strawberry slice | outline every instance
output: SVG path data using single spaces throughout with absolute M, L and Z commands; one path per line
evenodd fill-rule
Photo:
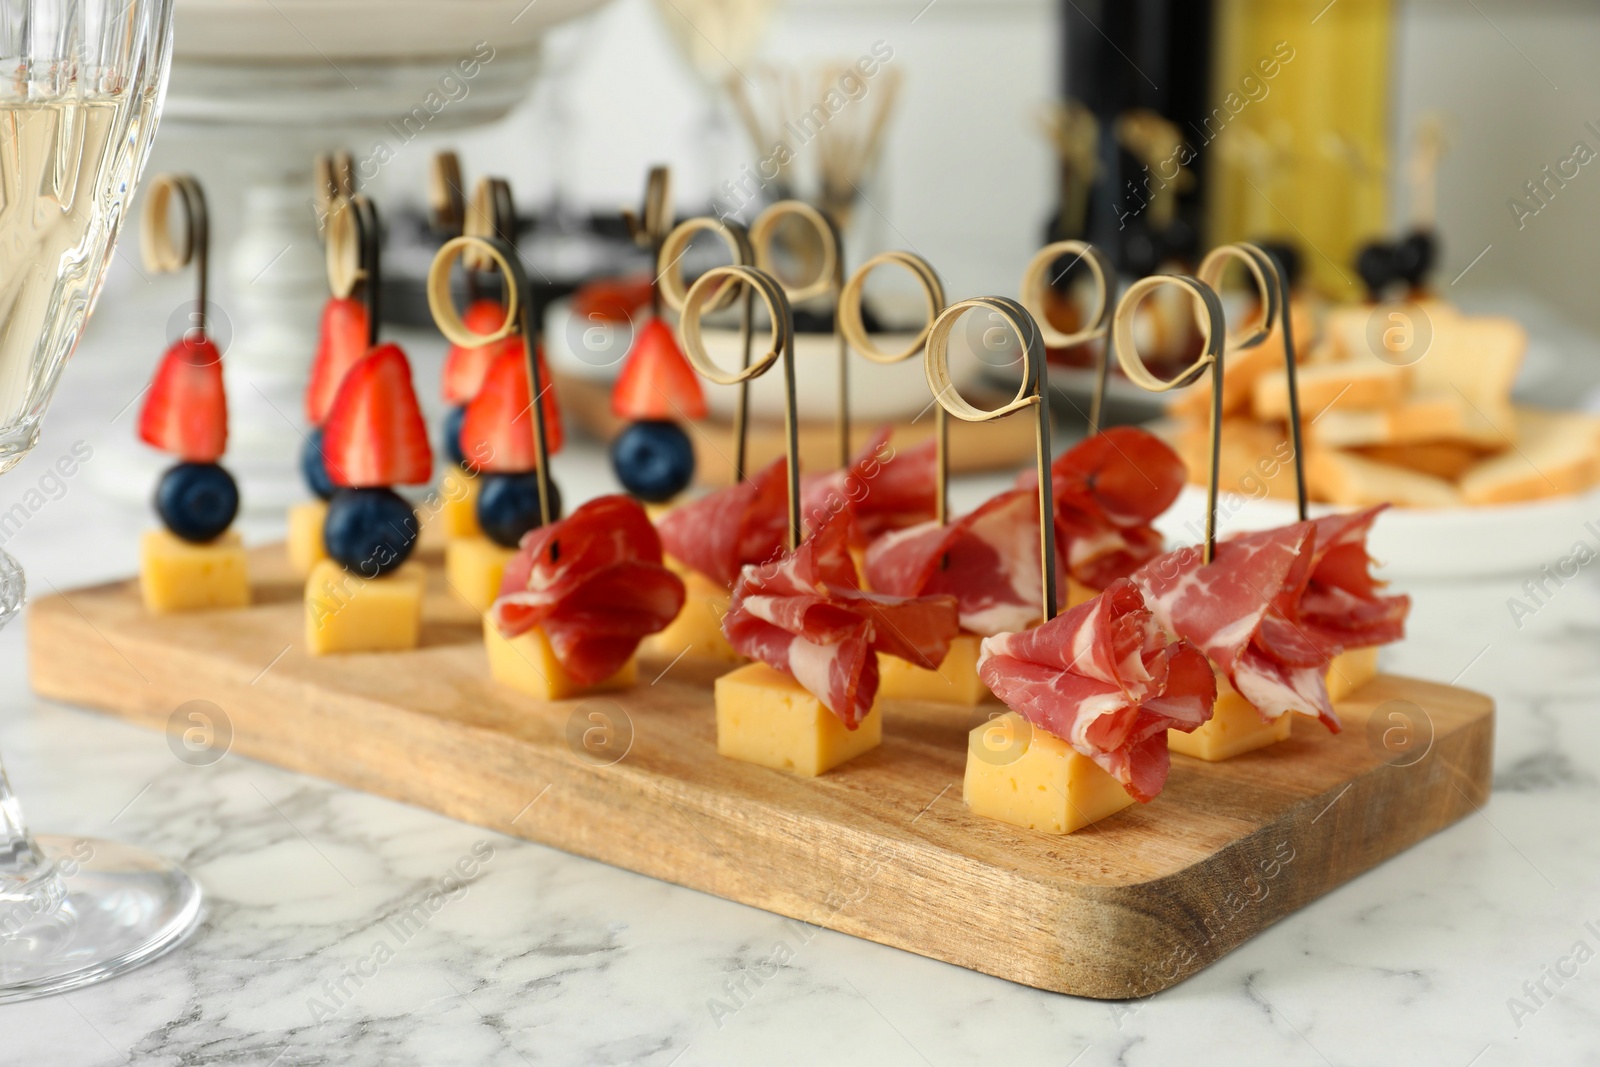
M 321 321 L 319 341 L 305 396 L 305 414 L 312 425 L 322 425 L 344 377 L 351 366 L 367 354 L 369 321 L 365 304 L 351 298 L 330 298 L 325 306 Z
M 479 471 L 513 473 L 532 471 L 537 467 L 528 380 L 524 353 L 520 350 L 498 355 L 486 374 L 482 389 L 466 409 L 458 442 L 467 463 Z M 548 449 L 552 455 L 560 450 L 564 439 L 559 412 L 554 401 L 554 390 L 540 347 L 538 356 L 545 389 L 541 404 L 544 416 Z
M 611 403 L 613 413 L 620 418 L 633 421 L 700 419 L 707 414 L 705 398 L 698 377 L 679 347 L 669 326 L 660 319 L 651 319 L 644 325 L 635 339 L 612 390 Z
M 466 404 L 478 395 L 489 368 L 497 356 L 506 351 L 522 351 L 522 342 L 519 337 L 509 336 L 491 344 L 469 347 L 452 344 L 447 352 L 442 379 L 442 392 L 445 400 L 452 405 Z M 504 305 L 497 300 L 481 299 L 472 303 L 462 315 L 462 321 L 467 328 L 477 334 L 488 334 L 499 328 L 505 317 Z
M 142 441 L 180 457 L 187 462 L 212 463 L 221 458 L 227 442 L 227 409 L 220 352 L 207 337 L 191 338 L 188 334 L 165 351 L 141 410 L 138 432 Z
M 409 362 L 399 346 L 389 343 L 377 346 L 348 370 L 328 411 L 323 430 L 323 449 L 330 477 L 335 485 L 349 487 L 386 487 L 401 484 L 425 484 L 432 475 L 432 455 L 426 427 L 413 387 Z
M 602 321 L 620 325 L 631 321 L 635 315 L 649 304 L 652 295 L 653 279 L 648 275 L 598 279 L 585 284 L 578 289 L 572 299 L 572 315 L 580 321 L 589 322 L 597 317 Z

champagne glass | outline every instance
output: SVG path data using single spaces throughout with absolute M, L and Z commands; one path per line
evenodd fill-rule
M 152 140 L 170 63 L 172 0 L 0 0 L 0 474 L 19 463 L 37 441 L 42 417 L 99 291 Z M 5 776 L 0 769 L 0 1003 L 65 991 L 110 977 L 161 954 L 194 926 L 200 911 L 200 890 L 182 870 L 160 856 L 105 840 L 30 835 Z M 18 614 L 25 596 L 22 569 L 0 550 L 0 626 Z

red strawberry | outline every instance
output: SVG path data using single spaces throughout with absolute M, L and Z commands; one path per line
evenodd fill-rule
M 305 396 L 306 415 L 312 425 L 323 423 L 345 374 L 353 364 L 367 354 L 369 322 L 365 304 L 349 298 L 329 298 L 322 315 L 318 347 Z
M 177 455 L 187 462 L 212 463 L 219 459 L 225 450 L 227 435 L 227 410 L 220 351 L 203 335 L 194 340 L 188 335 L 167 349 L 153 379 L 140 414 L 138 436 L 148 444 Z
M 443 397 L 448 403 L 458 405 L 470 402 L 479 392 L 489 367 L 497 356 L 506 351 L 523 351 L 520 337 L 512 336 L 490 344 L 471 347 L 451 345 L 446 356 L 442 384 Z M 505 308 L 498 300 L 480 299 L 469 306 L 462 317 L 464 325 L 473 332 L 481 335 L 495 332 L 504 321 Z
M 534 427 L 530 417 L 529 385 L 524 352 L 502 352 L 491 364 L 479 394 L 467 407 L 460 434 L 459 443 L 467 462 L 480 471 L 519 473 L 534 470 L 537 466 L 534 444 Z M 553 456 L 562 446 L 564 436 L 551 382 L 541 349 L 538 354 L 545 389 L 541 404 L 544 415 L 548 450 Z
M 635 339 L 612 390 L 611 403 L 613 413 L 620 418 L 633 421 L 697 419 L 705 417 L 707 410 L 704 395 L 697 375 L 678 346 L 670 327 L 660 319 L 650 319 L 643 327 Z
M 572 315 L 580 321 L 591 322 L 597 315 L 602 321 L 618 324 L 629 323 L 635 314 L 649 304 L 652 295 L 653 281 L 647 274 L 635 277 L 598 279 L 585 284 L 577 290 L 572 299 Z
M 426 483 L 432 474 L 432 455 L 426 427 L 412 384 L 410 366 L 402 350 L 393 343 L 379 345 L 347 371 L 329 410 L 324 427 L 323 448 L 331 480 L 337 485 L 351 487 L 381 487 Z

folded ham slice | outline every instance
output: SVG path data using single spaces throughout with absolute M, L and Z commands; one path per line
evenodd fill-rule
M 1003 702 L 1037 728 L 1058 737 L 1114 776 L 1135 799 L 1145 803 L 1161 792 L 1170 769 L 1166 730 L 1193 731 L 1210 718 L 1216 697 L 1216 678 L 1204 655 L 1188 641 L 1170 642 L 1132 581 L 1119 578 L 1100 595 L 1031 630 L 988 637 L 982 642 L 978 670 L 980 677 Z
M 783 554 L 787 532 L 787 465 L 782 457 L 744 481 L 673 508 L 658 520 L 657 528 L 665 553 L 724 588 L 732 587 L 744 565 L 771 561 Z
M 850 544 L 862 547 L 886 531 L 901 529 L 930 520 L 936 516 L 937 443 L 932 438 L 904 451 L 890 447 L 891 427 L 881 427 L 847 468 L 804 477 L 802 489 L 802 515 L 808 528 L 817 529 L 838 512 L 850 516 Z
M 1150 561 L 1134 577 L 1155 615 L 1168 630 L 1195 643 L 1267 721 L 1290 711 L 1316 715 L 1335 733 L 1341 728 L 1326 690 L 1326 672 L 1333 657 L 1349 649 L 1381 645 L 1401 639 L 1410 605 L 1409 597 L 1380 595 L 1381 584 L 1373 578 L 1365 540 L 1383 504 L 1360 512 L 1335 515 L 1233 538 L 1217 544 L 1212 564 L 1204 565 L 1199 548 L 1185 548 Z
M 840 514 L 827 522 L 795 550 L 774 563 L 746 566 L 739 576 L 722 626 L 734 650 L 792 676 L 852 730 L 858 727 L 872 707 L 879 681 L 876 653 L 883 652 L 931 669 L 941 664 L 959 627 L 955 598 L 944 596 L 907 598 L 862 591 L 848 547 L 848 518 Z
M 506 568 L 500 592 L 490 610 L 490 619 L 503 636 L 512 637 L 541 626 L 562 669 L 580 684 L 594 684 L 615 674 L 632 655 L 641 639 L 666 627 L 681 609 L 686 595 L 682 580 L 662 564 L 662 543 L 640 504 L 629 496 L 611 495 L 589 501 L 563 520 L 528 532 Z

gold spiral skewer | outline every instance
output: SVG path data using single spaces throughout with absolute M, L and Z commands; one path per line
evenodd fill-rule
M 1115 273 L 1110 261 L 1094 245 L 1078 240 L 1062 240 L 1047 245 L 1034 255 L 1024 270 L 1020 290 L 1020 302 L 1034 318 L 1046 346 L 1063 349 L 1107 336 L 1114 306 L 1112 297 Z M 1088 326 L 1069 334 L 1063 333 L 1050 324 L 1044 305 L 1044 297 L 1053 280 L 1046 275 L 1053 264 L 1066 254 L 1078 257 L 1068 268 L 1080 261 L 1088 265 L 1098 293 L 1093 313 L 1087 316 Z M 1088 423 L 1088 434 L 1092 436 L 1099 433 L 1108 381 L 1110 357 L 1106 344 L 1101 344 L 1096 363 L 1096 378 Z
M 781 282 L 766 272 L 754 266 L 736 264 L 716 267 L 700 276 L 689 289 L 682 309 L 680 323 L 684 353 L 695 370 L 710 381 L 724 385 L 742 384 L 762 375 L 781 359 L 784 370 L 785 422 L 788 506 L 788 547 L 792 552 L 802 541 L 798 424 L 795 391 L 794 331 L 791 307 Z M 714 301 L 724 298 L 728 283 L 739 283 L 760 295 L 769 312 L 770 329 L 766 353 L 734 372 L 725 372 L 707 355 L 702 332 L 701 316 Z
M 988 422 L 1031 407 L 1036 413 L 1036 465 L 1039 498 L 1042 622 L 1056 616 L 1058 603 L 1053 496 L 1049 465 L 1052 457 L 1048 387 L 1043 340 L 1036 320 L 1021 304 L 1007 297 L 989 296 L 962 300 L 944 309 L 934 321 L 928 335 L 925 367 L 930 388 L 941 407 L 952 415 L 970 422 Z M 1022 343 L 1023 375 L 1016 394 L 1008 403 L 993 409 L 977 408 L 960 395 L 951 379 L 948 364 L 948 339 L 956 323 L 971 310 L 983 310 L 1001 316 Z
M 1199 279 L 1219 292 L 1227 263 L 1231 259 L 1240 260 L 1247 266 L 1258 289 L 1262 311 L 1261 321 L 1254 333 L 1244 338 L 1228 337 L 1226 343 L 1229 348 L 1244 349 L 1259 346 L 1271 336 L 1274 328 L 1282 331 L 1289 413 L 1288 428 L 1296 481 L 1298 517 L 1301 522 L 1308 519 L 1308 500 L 1305 480 L 1296 357 L 1289 304 L 1290 295 L 1285 273 L 1273 255 L 1258 245 L 1246 241 L 1216 247 L 1204 257 L 1196 274 Z
M 790 218 L 801 220 L 815 231 L 821 244 L 822 261 L 815 277 L 809 282 L 792 286 L 779 281 L 792 305 L 831 293 L 835 300 L 835 334 L 838 352 L 838 460 L 840 468 L 847 468 L 852 457 L 848 375 L 848 346 L 838 318 L 838 299 L 845 282 L 842 242 L 837 226 L 829 216 L 806 202 L 792 199 L 772 203 L 755 218 L 750 229 L 750 238 L 754 248 L 757 267 L 778 279 L 773 244 L 779 224 Z
M 847 344 L 874 363 L 893 364 L 926 352 L 926 344 L 934 323 L 945 308 L 946 296 L 941 280 L 932 266 L 922 257 L 912 252 L 890 251 L 872 257 L 853 273 L 839 294 L 837 314 L 839 325 Z M 928 320 L 908 346 L 897 352 L 887 352 L 877 348 L 867 333 L 862 312 L 862 303 L 866 279 L 876 268 L 887 265 L 898 265 L 911 273 L 921 287 L 928 312 Z M 948 523 L 948 415 L 943 405 L 936 405 L 935 420 L 937 488 L 936 501 L 936 516 L 940 526 Z
M 1223 357 L 1226 334 L 1226 324 L 1221 302 L 1213 288 L 1199 279 L 1184 275 L 1161 274 L 1148 276 L 1133 283 L 1118 302 L 1113 319 L 1110 343 L 1124 372 L 1134 383 L 1151 392 L 1164 392 L 1193 383 L 1209 368 L 1212 372 L 1212 401 L 1210 435 L 1210 462 L 1203 562 L 1210 563 L 1214 555 L 1217 513 L 1220 444 L 1223 415 Z M 1186 290 L 1203 313 L 1204 342 L 1201 356 L 1174 378 L 1163 379 L 1151 373 L 1137 352 L 1133 338 L 1136 313 L 1141 302 L 1154 291 L 1168 284 Z
M 198 181 L 189 174 L 162 174 L 153 179 L 141 219 L 141 241 L 142 257 L 148 270 L 158 273 L 174 272 L 194 262 L 197 276 L 197 307 L 192 316 L 193 326 L 203 337 L 206 333 L 209 278 L 209 221 L 206 199 Z M 174 241 L 170 225 L 174 193 L 179 202 L 184 223 L 182 243 Z
M 655 288 L 664 304 L 681 314 L 687 295 L 681 272 L 677 266 L 695 236 L 703 232 L 715 233 L 728 248 L 735 265 L 754 265 L 755 257 L 748 233 L 741 224 L 711 216 L 690 218 L 676 227 L 662 240 L 657 256 L 657 276 Z M 728 284 L 708 307 L 708 311 L 722 310 L 731 303 L 740 287 L 744 292 L 741 325 L 741 367 L 749 367 L 753 339 L 754 287 Z M 746 445 L 750 383 L 746 380 L 739 383 L 733 428 L 734 442 L 733 483 L 744 481 L 747 466 Z
M 546 387 L 537 355 L 537 336 L 533 327 L 529 281 L 513 246 L 499 238 L 464 234 L 445 243 L 432 260 L 427 281 L 428 303 L 437 328 L 451 343 L 470 348 L 492 344 L 516 333 L 523 339 L 536 462 L 536 476 L 540 507 L 539 526 L 555 520 L 550 491 L 548 438 L 542 397 Z M 481 335 L 467 327 L 456 310 L 450 290 L 450 272 L 458 259 L 465 265 L 469 254 L 485 264 L 487 269 L 498 270 L 504 280 L 506 317 L 497 329 Z

